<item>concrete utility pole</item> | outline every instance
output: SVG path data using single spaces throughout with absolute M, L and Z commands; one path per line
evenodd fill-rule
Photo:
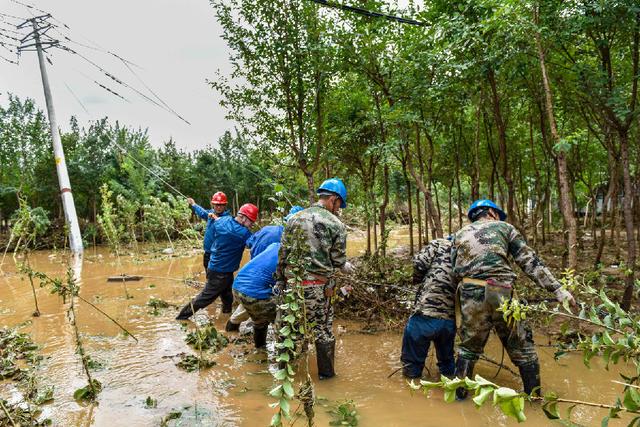
M 40 30 L 38 26 L 38 18 L 34 18 L 30 20 L 33 27 L 33 36 L 35 40 L 35 46 L 37 51 L 48 115 L 55 161 L 62 201 L 66 223 L 69 229 L 69 236 L 70 248 L 74 254 L 81 255 L 83 251 L 83 244 L 81 235 L 69 178 L 63 148 L 58 130 L 54 107 L 46 67 L 42 44 L 40 40 Z

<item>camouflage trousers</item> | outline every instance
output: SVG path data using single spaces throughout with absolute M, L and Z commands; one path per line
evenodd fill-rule
M 312 325 L 312 329 L 314 337 L 316 343 L 333 343 L 335 339 L 332 328 L 334 315 L 334 310 L 329 298 L 325 294 L 325 286 L 312 285 L 303 287 L 306 309 L 306 313 L 308 324 Z
M 234 289 L 233 294 L 240 302 L 254 323 L 254 328 L 260 329 L 262 327 L 266 327 L 270 323 L 274 322 L 276 315 L 276 303 L 275 298 L 263 299 L 258 299 L 252 298 Z
M 460 303 L 462 319 L 460 328 L 461 340 L 458 350 L 459 357 L 469 360 L 476 361 L 482 353 L 490 333 L 494 329 L 514 365 L 520 366 L 536 362 L 538 358 L 534 344 L 532 330 L 526 321 L 519 321 L 509 327 L 503 318 L 503 313 L 495 310 L 500 306 L 494 301 L 485 301 L 485 287 L 472 284 L 465 283 L 460 285 Z

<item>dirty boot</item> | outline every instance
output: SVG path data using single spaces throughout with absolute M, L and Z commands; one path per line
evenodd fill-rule
M 266 341 L 268 328 L 268 324 L 267 326 L 259 327 L 254 326 L 254 339 L 255 347 L 258 348 L 262 348 L 266 346 Z
M 228 332 L 235 332 L 239 331 L 239 326 L 241 325 L 231 322 L 231 320 L 228 320 L 225 326 L 225 331 Z
M 536 361 L 525 365 L 519 366 L 519 370 L 523 384 L 524 390 L 526 394 L 532 395 L 532 391 L 534 396 L 540 396 L 540 366 L 538 361 Z
M 192 304 L 190 303 L 183 307 L 175 319 L 178 320 L 187 320 L 193 315 Z
M 467 359 L 465 359 L 459 356 L 456 362 L 455 373 L 456 378 L 464 379 L 466 377 L 472 377 L 473 373 L 475 362 Z M 464 400 L 468 395 L 468 390 L 462 387 L 456 388 L 456 400 Z
M 331 342 L 316 342 L 317 363 L 319 378 L 320 380 L 327 379 L 331 378 L 335 376 L 334 366 L 335 348 L 335 341 Z

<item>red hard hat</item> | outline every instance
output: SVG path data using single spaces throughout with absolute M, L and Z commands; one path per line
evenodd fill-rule
M 219 191 L 214 194 L 211 199 L 211 203 L 214 204 L 227 204 L 227 198 L 225 194 L 225 193 Z
M 239 214 L 243 214 L 245 216 L 254 223 L 257 219 L 258 215 L 258 208 L 254 205 L 250 203 L 248 203 L 241 206 L 238 212 Z

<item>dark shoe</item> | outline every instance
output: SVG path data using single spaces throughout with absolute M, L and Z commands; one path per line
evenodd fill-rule
M 327 379 L 331 378 L 335 376 L 334 366 L 335 350 L 335 341 L 331 342 L 316 342 L 317 363 L 319 378 L 320 380 Z
M 241 325 L 234 323 L 232 323 L 231 320 L 228 320 L 225 326 L 225 331 L 228 332 L 235 332 L 239 331 L 239 326 Z
M 519 366 L 520 375 L 523 383 L 524 391 L 527 394 L 539 397 L 541 393 L 540 390 L 540 366 L 538 361 L 536 361 L 525 365 Z
M 222 313 L 227 314 L 227 313 L 231 313 L 232 311 L 232 306 L 223 306 L 222 311 Z
M 459 356 L 456 362 L 455 375 L 458 379 L 463 379 L 466 377 L 472 377 L 473 373 L 475 362 L 467 359 L 465 359 Z M 456 388 L 456 400 L 465 400 L 468 395 L 468 390 L 462 387 Z
M 254 326 L 254 339 L 255 347 L 258 348 L 262 348 L 266 346 L 266 340 L 267 336 L 268 326 L 258 328 Z
M 191 304 L 188 304 L 184 306 L 176 317 L 175 320 L 188 320 L 193 314 L 191 307 Z

